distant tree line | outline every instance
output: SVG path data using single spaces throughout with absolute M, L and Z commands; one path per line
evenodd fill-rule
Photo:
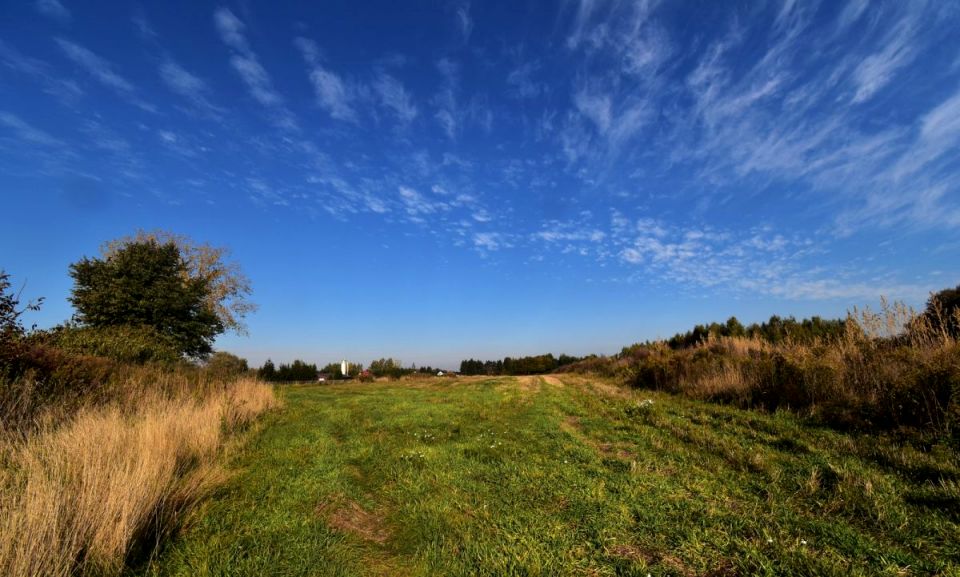
M 514 375 L 541 374 L 553 371 L 563 366 L 578 362 L 581 358 L 563 354 L 556 358 L 552 354 L 536 355 L 517 358 L 506 357 L 501 360 L 493 361 L 489 360 L 485 361 L 472 359 L 462 360 L 460 367 L 460 373 L 464 375 Z
M 363 365 L 358 363 L 347 363 L 347 375 L 342 375 L 341 363 L 329 363 L 320 369 L 320 375 L 327 379 L 338 380 L 352 378 L 358 376 L 363 370 Z
M 704 341 L 710 336 L 759 338 L 775 344 L 790 340 L 794 342 L 808 343 L 818 340 L 834 338 L 842 335 L 845 329 L 845 321 L 841 319 L 824 319 L 818 316 L 797 320 L 793 316 L 785 317 L 774 315 L 765 322 L 751 324 L 745 327 L 734 315 L 723 324 L 715 322 L 704 325 L 696 325 L 692 330 L 675 335 L 666 341 L 667 345 L 674 350 L 692 347 Z
M 290 364 L 281 364 L 277 367 L 269 358 L 258 371 L 258 377 L 262 380 L 272 382 L 316 381 L 318 373 L 316 364 L 309 364 L 299 359 L 295 360 Z
M 370 362 L 368 369 L 369 373 L 376 377 L 385 377 L 393 379 L 397 379 L 403 376 L 414 374 L 435 374 L 440 370 L 429 366 L 424 366 L 417 368 L 415 364 L 408 367 L 404 367 L 399 359 L 387 358 L 382 358 Z
M 389 358 L 381 358 L 371 362 L 365 371 L 363 363 L 348 363 L 348 374 L 343 376 L 341 363 L 329 363 L 318 370 L 317 366 L 298 359 L 289 364 L 275 365 L 273 361 L 269 359 L 256 371 L 258 376 L 262 380 L 270 382 L 286 382 L 313 381 L 320 377 L 330 380 L 338 380 L 360 378 L 364 380 L 383 377 L 391 379 L 398 379 L 404 376 L 414 374 L 436 374 L 439 370 L 430 366 L 416 367 L 416 364 L 405 368 L 399 359 Z

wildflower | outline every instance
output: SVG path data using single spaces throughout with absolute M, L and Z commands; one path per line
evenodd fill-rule
M 804 546 L 807 545 L 807 541 L 805 539 L 801 539 L 800 544 Z

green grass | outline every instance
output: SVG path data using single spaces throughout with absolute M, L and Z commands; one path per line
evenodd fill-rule
M 791 414 L 768 415 L 644 392 L 623 392 L 576 376 L 543 379 L 431 380 L 419 384 L 389 383 L 294 387 L 285 390 L 286 408 L 272 416 L 235 459 L 233 481 L 199 509 L 186 530 L 166 546 L 139 574 L 195 576 L 314 575 L 912 575 L 960 575 L 960 468 L 956 454 L 939 447 L 923 450 L 875 436 L 853 436 L 808 426 Z

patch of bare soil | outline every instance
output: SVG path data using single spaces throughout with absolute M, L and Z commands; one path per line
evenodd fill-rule
M 619 544 L 612 547 L 608 550 L 608 554 L 612 556 L 633 561 L 642 562 L 647 565 L 659 564 L 665 566 L 677 574 L 685 576 L 694 576 L 696 573 L 688 567 L 678 558 L 669 554 L 644 548 L 630 544 Z
M 385 543 L 390 537 L 390 532 L 381 513 L 368 511 L 356 502 L 342 497 L 335 496 L 320 504 L 316 510 L 318 515 L 324 518 L 330 527 L 340 531 L 354 535 L 366 541 L 381 544 Z
M 564 418 L 562 423 L 562 427 L 569 432 L 573 433 L 574 435 L 578 437 L 582 435 L 582 430 L 579 417 L 573 415 L 569 415 Z
M 556 376 L 552 375 L 545 375 L 540 378 L 546 383 L 551 386 L 558 387 L 563 387 L 564 383 Z
M 660 557 L 647 550 L 631 544 L 618 544 L 609 549 L 608 554 L 612 556 L 633 561 L 641 561 L 647 564 L 652 564 L 657 562 Z

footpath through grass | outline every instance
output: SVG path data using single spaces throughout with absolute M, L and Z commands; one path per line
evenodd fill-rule
M 960 575 L 960 468 L 955 454 L 938 447 L 926 451 L 872 436 L 855 437 L 805 426 L 789 414 L 767 415 L 643 392 L 631 393 L 573 375 L 294 387 L 286 391 L 286 409 L 272 416 L 236 461 L 234 481 L 199 510 L 189 529 L 169 544 L 141 574 L 190 576 L 529 575 Z

